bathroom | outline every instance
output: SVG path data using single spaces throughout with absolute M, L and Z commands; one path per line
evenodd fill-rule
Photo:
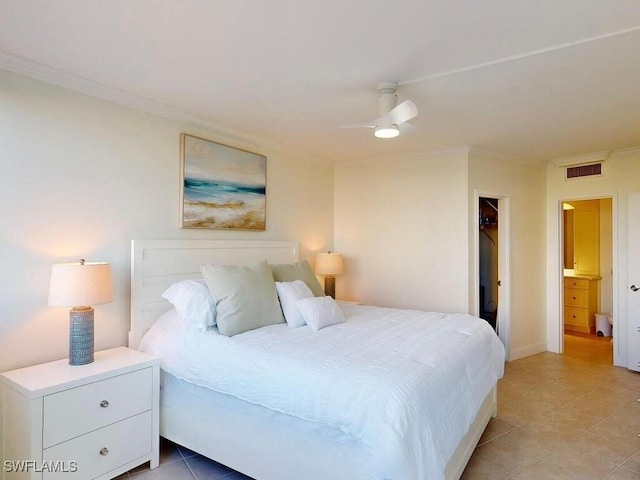
M 562 298 L 563 298 L 565 354 L 576 348 L 588 355 L 596 355 L 605 363 L 613 363 L 612 333 L 613 281 L 613 261 L 612 202 L 611 198 L 583 200 L 567 200 L 563 202 L 563 253 L 564 275 Z

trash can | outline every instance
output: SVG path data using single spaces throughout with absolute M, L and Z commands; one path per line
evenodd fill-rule
M 609 314 L 605 313 L 595 313 L 596 333 L 599 336 L 610 337 L 612 333 L 612 325 L 608 322 Z

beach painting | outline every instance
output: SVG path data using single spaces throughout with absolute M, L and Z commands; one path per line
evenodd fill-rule
M 192 228 L 265 231 L 266 227 L 266 156 L 241 150 L 187 134 L 181 134 L 181 145 L 182 182 L 181 189 L 181 228 Z

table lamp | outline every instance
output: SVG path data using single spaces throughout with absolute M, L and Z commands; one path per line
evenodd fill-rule
M 324 276 L 325 288 L 325 295 L 330 296 L 335 299 L 335 276 L 343 273 L 344 269 L 343 264 L 343 258 L 342 254 L 329 252 L 316 253 L 315 272 L 318 275 Z
M 69 365 L 84 365 L 94 362 L 94 311 L 91 305 L 106 303 L 112 301 L 113 297 L 111 272 L 109 263 L 102 262 L 90 263 L 82 259 L 78 263 L 53 264 L 51 272 L 48 306 L 64 306 L 71 307 L 70 316 Z

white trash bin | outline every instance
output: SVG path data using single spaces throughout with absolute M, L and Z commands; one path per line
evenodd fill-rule
M 610 337 L 612 334 L 612 325 L 608 322 L 609 314 L 605 313 L 600 313 L 596 314 L 595 313 L 596 333 L 599 336 Z

